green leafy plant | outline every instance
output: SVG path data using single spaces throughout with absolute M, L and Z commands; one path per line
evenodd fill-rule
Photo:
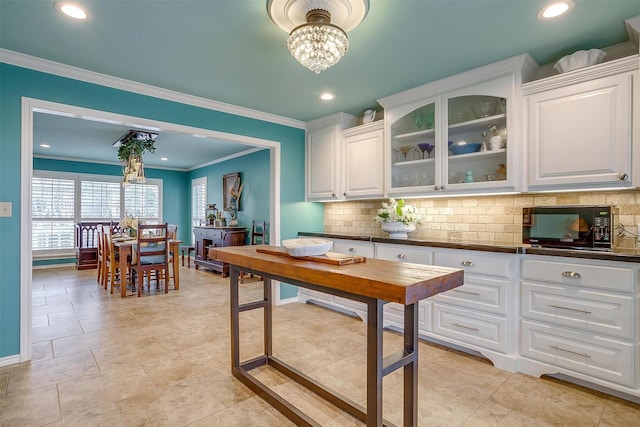
M 134 134 L 127 139 L 121 142 L 121 144 L 118 148 L 118 159 L 122 161 L 127 161 L 133 156 L 142 157 L 143 153 L 148 152 L 153 153 L 155 150 L 155 141 L 149 137 L 139 138 L 137 134 Z

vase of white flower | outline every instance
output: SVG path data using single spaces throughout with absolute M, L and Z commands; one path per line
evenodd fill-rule
M 415 223 L 405 224 L 402 222 L 392 221 L 394 222 L 388 222 L 382 223 L 382 229 L 389 233 L 389 238 L 396 239 L 408 239 L 408 233 L 414 231 L 415 231 L 416 225 Z
M 378 210 L 375 218 L 376 222 L 381 223 L 382 229 L 389 233 L 389 238 L 400 239 L 408 239 L 408 233 L 416 230 L 416 224 L 421 223 L 421 218 L 416 208 L 405 203 L 402 199 L 398 201 L 392 198 L 387 202 L 382 202 L 382 208 Z

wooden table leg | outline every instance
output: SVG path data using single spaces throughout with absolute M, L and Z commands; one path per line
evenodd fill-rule
M 127 277 L 127 259 L 131 256 L 132 252 L 132 245 L 124 245 L 119 248 L 120 279 L 121 293 L 121 297 L 126 297 L 127 281 L 126 283 Z
M 176 290 L 179 290 L 179 276 L 180 268 L 177 254 L 178 252 L 179 244 L 176 243 L 174 248 L 173 251 L 174 255 L 173 260 L 174 286 Z M 183 266 L 184 264 L 184 254 L 183 256 Z

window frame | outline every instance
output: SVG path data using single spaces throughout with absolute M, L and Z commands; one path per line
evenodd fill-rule
M 74 217 L 73 221 L 75 234 L 75 225 L 79 222 L 96 222 L 119 221 L 120 218 L 81 218 L 81 185 L 82 181 L 111 182 L 118 182 L 120 190 L 120 217 L 124 216 L 125 208 L 125 202 L 124 189 L 122 186 L 122 177 L 115 175 L 104 175 L 33 169 L 32 178 L 57 179 L 74 180 Z M 31 242 L 32 250 L 32 256 L 33 260 L 54 259 L 72 257 L 76 256 L 75 249 L 75 235 L 73 241 L 73 247 L 69 248 L 53 249 L 33 249 L 33 242 Z M 146 184 L 130 184 L 133 185 L 156 185 L 158 188 L 158 222 L 163 223 L 163 180 L 155 178 L 147 178 Z M 34 220 L 33 213 L 33 202 L 31 210 L 29 214 L 32 224 Z M 33 233 L 31 239 L 33 240 Z

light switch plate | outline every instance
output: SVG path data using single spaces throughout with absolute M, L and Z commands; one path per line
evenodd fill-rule
M 11 217 L 12 215 L 12 203 L 10 202 L 0 202 L 0 217 Z

